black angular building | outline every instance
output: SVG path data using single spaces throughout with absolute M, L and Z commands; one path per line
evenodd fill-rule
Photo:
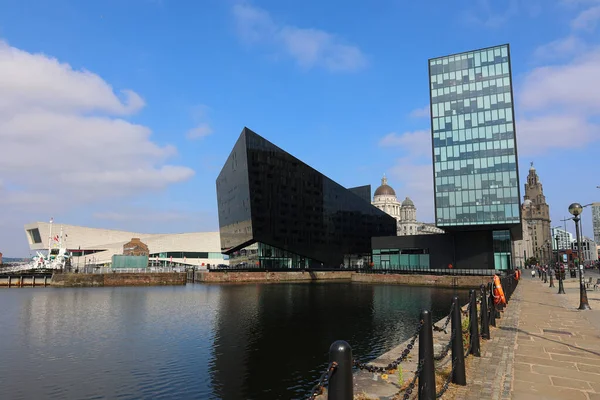
M 396 235 L 396 220 L 370 204 L 370 187 L 366 185 L 348 190 L 247 128 L 244 128 L 216 181 L 219 220 L 222 252 L 230 257 L 230 265 L 251 268 L 305 268 L 318 266 L 335 267 L 342 265 L 355 265 L 370 261 L 372 237 Z

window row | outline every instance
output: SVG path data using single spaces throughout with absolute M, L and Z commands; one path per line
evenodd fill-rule
M 454 192 L 441 192 L 436 193 L 436 203 L 438 207 L 451 207 L 468 205 L 479 206 L 498 204 L 511 204 L 518 203 L 518 189 L 515 187 L 511 188 L 504 188 L 480 190 L 465 190 Z
M 491 150 L 483 150 L 460 152 L 455 152 L 452 154 L 442 155 L 438 155 L 434 156 L 434 162 L 457 161 L 461 161 L 467 159 L 471 159 L 471 160 L 491 157 L 500 156 L 504 156 L 515 157 L 515 149 L 493 149 Z
M 461 160 L 455 160 L 439 162 L 434 162 L 434 172 L 438 172 L 450 170 L 458 171 L 461 168 L 472 166 L 473 171 L 482 168 L 494 167 L 500 165 L 508 165 L 513 167 L 516 172 L 516 164 L 514 156 L 494 156 L 496 157 L 491 157 L 468 160 L 463 159 Z M 468 162 L 472 160 L 472 164 Z
M 434 83 L 429 86 L 433 97 L 438 97 L 442 95 L 446 95 L 456 93 L 460 97 L 467 97 L 463 94 L 479 91 L 486 89 L 493 88 L 498 92 L 502 92 L 506 89 L 510 90 L 511 82 L 509 76 L 504 77 L 490 78 L 490 77 L 474 82 L 469 82 L 465 83 L 459 82 L 452 82 L 455 84 L 442 86 L 441 84 Z
M 510 78 L 510 70 L 508 62 L 506 62 L 499 64 L 493 64 L 480 67 L 440 74 L 430 75 L 430 82 L 435 88 L 465 84 L 482 81 L 487 78 L 494 78 L 499 77 L 506 78 Z
M 477 111 L 496 110 L 508 108 L 512 108 L 512 97 L 510 93 L 503 93 L 467 98 L 463 98 L 450 101 L 432 103 L 432 117 L 453 116 L 451 115 L 470 113 Z
M 450 157 L 459 157 L 461 154 L 475 151 L 498 150 L 503 149 L 515 149 L 515 140 L 493 140 L 464 144 L 459 144 L 459 142 L 453 145 L 443 144 L 439 138 L 441 146 L 434 146 L 434 155 L 439 155 L 443 158 Z M 469 159 L 474 157 L 465 157 Z
M 453 185 L 462 182 L 463 186 L 466 178 L 468 180 L 473 176 L 473 182 L 477 183 L 478 182 L 489 182 L 490 187 L 511 186 L 517 186 L 517 174 L 515 170 L 510 172 L 500 172 L 483 174 L 462 176 L 436 177 L 435 182 L 436 186 L 449 184 Z
M 499 124 L 489 126 L 450 131 L 439 131 L 432 134 L 434 140 L 437 139 L 450 142 L 449 145 L 456 141 L 458 142 L 476 140 L 474 141 L 490 140 L 495 139 L 500 134 L 509 132 L 512 138 L 514 128 L 512 124 Z
M 431 59 L 429 62 L 431 73 L 438 73 L 445 70 L 443 69 L 454 70 L 458 70 L 470 67 L 471 63 L 474 66 L 478 66 L 489 63 L 495 63 L 508 61 L 508 46 L 505 45 L 495 47 L 457 54 Z
M 442 89 L 433 89 L 429 92 L 431 92 L 431 100 L 433 104 L 449 101 L 462 100 L 466 98 L 470 98 L 488 95 L 510 93 L 511 91 L 511 86 L 505 86 L 499 87 L 495 86 L 490 86 L 476 90 L 472 90 L 464 91 L 460 94 L 451 91 L 450 93 L 443 93 Z
M 467 175 L 474 174 L 484 174 L 504 172 L 511 172 L 516 170 L 516 163 L 508 163 L 496 164 L 492 166 L 482 167 L 478 169 L 475 169 L 474 165 L 460 166 L 456 166 L 459 161 L 449 161 L 446 163 L 454 163 L 454 168 L 444 169 L 446 170 L 440 170 L 435 172 L 435 177 L 446 177 Z
M 454 222 L 459 223 L 476 222 L 484 224 L 487 223 L 503 223 L 501 222 L 512 223 L 520 221 L 519 204 L 502 204 L 500 205 L 472 206 L 454 207 L 436 207 L 436 217 L 439 225 L 443 225 L 447 223 Z
M 513 115 L 511 107 L 503 110 L 502 116 L 498 110 L 494 110 L 447 117 L 432 117 L 433 131 L 449 131 L 465 129 L 470 129 L 478 127 L 483 127 L 503 124 L 508 125 L 512 125 L 513 119 Z
M 485 147 L 481 145 L 490 141 L 501 141 L 506 140 L 514 143 L 514 132 L 509 132 L 495 133 L 487 134 L 484 132 L 481 134 L 489 136 L 489 138 L 484 136 L 483 138 L 478 137 L 467 140 L 464 136 L 461 138 L 457 135 L 454 137 L 448 136 L 444 139 L 437 138 L 433 138 L 433 144 L 434 150 L 439 148 L 452 146 L 457 145 L 473 145 L 471 146 L 479 145 L 479 150 Z M 434 153 L 438 155 L 438 152 Z

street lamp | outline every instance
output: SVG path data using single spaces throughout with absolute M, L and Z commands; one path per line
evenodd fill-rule
M 577 267 L 579 270 L 580 292 L 580 304 L 578 308 L 580 310 L 589 310 L 592 308 L 589 306 L 583 275 L 583 270 L 581 267 L 581 248 L 581 241 L 579 229 L 579 225 L 580 219 L 579 215 L 581 215 L 583 208 L 581 204 L 577 203 L 572 203 L 568 209 L 570 213 L 574 216 L 573 219 L 575 223 L 578 251 L 578 263 Z

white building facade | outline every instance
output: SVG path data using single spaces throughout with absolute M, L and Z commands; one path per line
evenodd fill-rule
M 585 236 L 581 238 L 582 254 L 583 262 L 587 264 L 588 263 L 598 261 L 597 243 L 592 239 Z M 575 239 L 572 243 L 572 249 L 577 251 L 578 247 L 577 240 Z
M 112 262 L 112 255 L 123 254 L 123 246 L 134 238 L 138 238 L 148 246 L 150 261 L 159 265 L 168 265 L 174 263 L 185 265 L 201 267 L 215 266 L 221 264 L 228 264 L 221 253 L 220 238 L 219 232 L 205 232 L 170 234 L 149 234 L 106 229 L 93 228 L 71 225 L 43 222 L 36 222 L 24 226 L 30 250 L 42 252 L 51 248 L 64 247 L 72 254 L 72 266 L 98 265 L 109 266 Z
M 600 244 L 600 202 L 594 202 L 591 207 L 592 209 L 592 217 L 593 231 L 594 241 L 598 244 Z
M 426 234 L 441 234 L 445 232 L 438 228 L 433 224 L 422 223 L 417 220 L 416 207 L 411 199 L 407 196 L 403 202 L 399 201 L 393 188 L 389 186 L 385 174 L 381 180 L 381 185 L 375 191 L 372 203 L 373 205 L 396 219 L 397 223 L 397 235 L 400 236 Z
M 553 241 L 552 242 L 552 246 L 553 250 L 565 250 L 571 248 L 571 244 L 574 240 L 573 234 L 563 229 L 556 227 L 551 229 Z M 557 237 L 558 239 L 558 244 L 557 241 Z

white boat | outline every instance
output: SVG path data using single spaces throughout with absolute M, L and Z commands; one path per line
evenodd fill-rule
M 40 252 L 35 255 L 30 262 L 14 265 L 10 267 L 0 269 L 0 273 L 8 273 L 33 270 L 63 270 L 70 265 L 72 256 L 70 252 L 67 250 L 63 236 L 62 226 L 60 231 L 60 235 L 52 236 L 52 230 L 53 218 L 50 221 L 50 232 L 49 239 L 48 254 L 46 255 Z

